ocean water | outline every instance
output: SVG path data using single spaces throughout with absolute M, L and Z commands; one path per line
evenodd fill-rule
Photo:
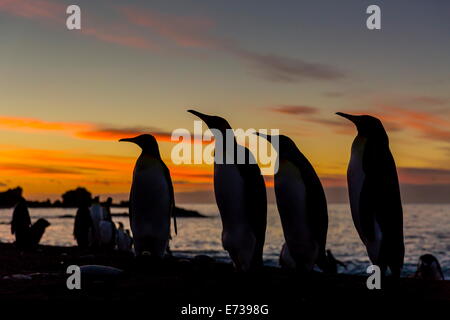
M 404 206 L 404 228 L 406 252 L 403 275 L 407 276 L 415 272 L 419 256 L 426 253 L 430 253 L 436 256 L 441 263 L 446 279 L 450 279 L 450 205 L 409 204 Z M 178 233 L 170 244 L 176 255 L 185 256 L 193 256 L 199 254 L 206 254 L 223 261 L 229 261 L 228 254 L 222 249 L 221 240 L 221 223 L 216 205 L 210 204 L 185 204 L 180 207 L 196 210 L 209 217 L 206 218 L 178 218 Z M 346 263 L 346 268 L 340 267 L 339 272 L 353 274 L 364 274 L 369 262 L 365 249 L 361 242 L 353 225 L 348 205 L 342 204 L 330 204 L 329 209 L 329 225 L 327 243 L 327 247 L 331 249 L 336 258 Z M 40 218 L 46 218 L 51 224 L 40 243 L 50 245 L 71 246 L 76 244 L 72 236 L 73 226 L 73 218 L 60 218 L 64 215 L 75 215 L 75 209 L 42 208 L 29 210 L 33 222 Z M 284 240 L 276 205 L 270 204 L 268 210 L 268 224 L 264 254 L 265 264 L 274 266 L 278 265 L 278 256 Z M 10 233 L 9 223 L 13 209 L 0 209 L 0 242 L 13 242 L 13 237 Z M 115 222 L 122 222 L 129 229 L 128 217 L 114 217 Z M 119 208 L 113 208 L 113 213 L 124 213 L 127 209 Z

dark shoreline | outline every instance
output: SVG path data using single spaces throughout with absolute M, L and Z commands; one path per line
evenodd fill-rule
M 259 273 L 247 274 L 235 273 L 230 264 L 216 262 L 204 256 L 192 259 L 172 258 L 159 263 L 145 262 L 138 263 L 133 256 L 116 252 L 90 254 L 89 252 L 81 252 L 75 247 L 40 246 L 38 252 L 19 253 L 13 244 L 0 243 L 0 301 L 51 301 L 68 302 L 79 301 L 90 302 L 108 300 L 124 301 L 130 303 L 134 301 L 144 301 L 150 298 L 159 306 L 168 305 L 174 308 L 187 303 L 200 305 L 244 303 L 269 304 L 274 311 L 285 311 L 290 308 L 295 309 L 300 306 L 345 304 L 352 300 L 364 304 L 370 301 L 385 305 L 396 304 L 400 302 L 417 303 L 450 304 L 450 281 L 427 281 L 405 278 L 396 281 L 387 278 L 382 285 L 382 290 L 368 290 L 366 286 L 367 277 L 343 274 L 333 275 L 314 273 L 305 277 L 273 267 L 264 267 Z M 124 276 L 104 282 L 83 282 L 82 290 L 68 290 L 66 286 L 66 267 L 72 264 L 81 265 L 104 265 L 116 267 L 125 271 Z M 14 274 L 31 275 L 32 279 L 22 280 L 4 279 Z
M 175 207 L 174 213 L 176 217 L 183 218 L 206 218 L 209 217 L 202 214 L 197 211 L 183 208 L 179 207 Z M 67 209 L 78 210 L 74 207 L 52 206 L 29 206 L 29 208 L 34 209 Z M 112 213 L 112 217 L 128 217 L 128 213 L 124 212 L 125 213 Z M 58 215 L 60 216 L 55 216 L 55 218 L 74 218 L 76 215 Z M 124 210 L 128 210 L 128 207 L 124 206 L 112 206 L 112 208 L 123 208 Z M 13 210 L 13 208 L 0 208 L 1 209 L 9 209 Z

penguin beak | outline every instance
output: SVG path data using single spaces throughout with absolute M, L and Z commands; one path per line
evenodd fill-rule
M 343 117 L 351 121 L 356 124 L 356 122 L 358 118 L 358 116 L 353 115 L 340 112 L 337 112 L 336 115 Z
M 209 115 L 204 114 L 194 110 L 188 110 L 186 111 L 198 117 L 202 120 L 209 126 L 210 126 L 210 122 L 211 116 Z
M 135 138 L 122 138 L 124 139 L 120 139 L 119 142 L 129 142 L 136 143 L 136 142 Z

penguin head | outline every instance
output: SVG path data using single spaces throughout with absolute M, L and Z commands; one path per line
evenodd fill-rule
M 354 115 L 338 112 L 336 114 L 349 120 L 354 123 L 358 130 L 358 134 L 362 136 L 367 138 L 372 137 L 378 137 L 383 139 L 387 139 L 387 134 L 384 128 L 382 122 L 378 118 L 368 115 Z
M 442 277 L 443 279 L 443 275 L 439 262 L 436 257 L 430 254 L 427 254 L 420 256 L 418 266 L 418 272 L 420 272 L 421 276 L 425 278 L 429 278 Z
M 41 218 L 37 220 L 34 225 L 37 227 L 38 227 L 43 230 L 44 230 L 52 224 L 47 220 L 42 218 Z
M 128 138 L 120 139 L 119 142 L 131 142 L 137 144 L 142 149 L 143 153 L 147 154 L 152 155 L 159 158 L 160 157 L 158 144 L 154 136 L 149 134 L 143 134 L 132 138 Z
M 277 149 L 279 161 L 280 160 L 289 160 L 298 157 L 300 152 L 293 140 L 288 137 L 284 135 L 276 135 L 278 136 L 265 134 L 259 132 L 255 132 L 255 134 L 266 139 L 271 143 L 274 138 L 278 138 L 278 151 Z
M 195 115 L 205 122 L 209 129 L 214 129 L 218 130 L 223 133 L 224 135 L 227 129 L 232 129 L 229 123 L 223 118 L 216 116 L 215 116 L 204 114 L 194 110 L 187 110 L 187 113 L 188 112 Z
M 439 263 L 438 261 L 433 255 L 429 254 L 424 254 L 426 255 L 422 255 L 419 259 L 419 265 L 418 267 L 422 269 L 427 269 L 436 268 L 436 267 Z

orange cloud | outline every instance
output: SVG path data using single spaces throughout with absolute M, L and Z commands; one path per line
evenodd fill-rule
M 18 117 L 0 116 L 0 129 L 27 132 L 55 132 L 82 139 L 93 140 L 103 140 L 116 141 L 122 138 L 132 137 L 144 134 L 152 134 L 159 142 L 168 142 L 177 143 L 182 140 L 184 142 L 210 144 L 213 139 L 204 142 L 201 136 L 185 136 L 176 140 L 171 140 L 172 133 L 149 127 L 116 127 L 87 122 L 71 122 L 49 121 L 34 118 Z
M 443 141 L 450 142 L 450 121 L 442 118 L 429 112 L 408 110 L 408 109 L 396 107 L 385 107 L 385 113 L 380 116 L 383 117 L 388 121 L 395 121 L 399 123 L 403 126 L 414 130 L 420 132 L 423 137 Z
M 152 128 L 137 127 L 131 128 L 117 128 L 109 126 L 103 126 L 99 124 L 86 122 L 69 122 L 49 121 L 33 118 L 0 116 L 0 129 L 28 132 L 57 132 L 69 135 L 83 139 L 96 140 L 118 140 L 125 137 L 131 137 L 146 133 L 152 133 L 158 141 L 171 142 L 171 133 L 162 131 Z
M 130 186 L 133 169 L 136 160 L 136 156 L 115 156 L 63 151 L 12 147 L 3 145 L 0 149 L 0 169 L 2 173 L 2 182 L 6 185 L 5 180 L 9 181 L 8 184 L 20 184 L 27 190 L 31 190 L 33 194 L 37 192 L 42 193 L 60 193 L 66 190 L 80 185 L 88 187 L 95 193 L 128 192 Z M 174 165 L 170 161 L 166 161 L 169 167 L 176 192 L 199 190 L 211 190 L 213 178 L 212 168 L 207 166 L 189 165 Z
M 20 117 L 14 117 L 0 116 L 0 128 L 3 128 L 15 130 L 36 131 L 72 131 L 88 129 L 91 126 L 85 123 L 61 122 L 55 122 L 45 121 L 40 119 Z
M 450 185 L 450 170 L 434 168 L 423 168 L 406 167 L 402 168 L 399 168 L 399 177 L 400 181 L 404 184 L 425 185 L 439 185 L 441 184 Z
M 149 133 L 149 131 L 142 128 L 100 128 L 96 129 L 76 132 L 75 135 L 80 138 L 86 139 L 97 140 L 118 140 L 125 137 L 132 137 L 140 135 L 145 133 Z M 159 132 L 151 131 L 150 133 L 159 141 L 169 142 L 173 142 L 171 139 L 171 133 L 165 132 Z

